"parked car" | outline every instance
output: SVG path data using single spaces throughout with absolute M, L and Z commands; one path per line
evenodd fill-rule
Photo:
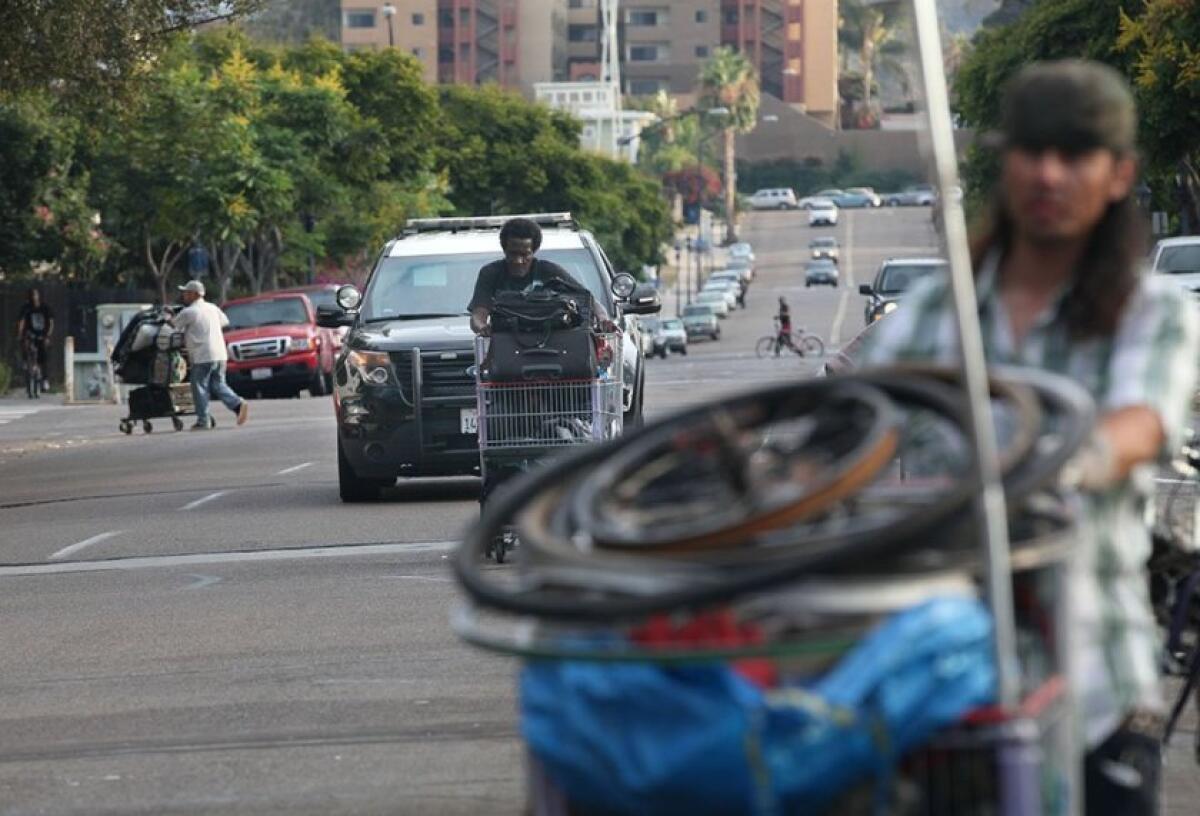
M 738 305 L 738 300 L 741 293 L 741 287 L 739 282 L 730 280 L 718 280 L 714 281 L 710 279 L 702 289 L 701 294 L 712 292 L 716 292 L 724 295 L 727 303 L 728 308 L 731 312 L 736 309 Z
M 745 242 L 733 243 L 728 248 L 728 253 L 730 258 L 746 259 L 752 265 L 756 258 L 751 244 Z
M 856 192 L 852 190 L 846 190 L 841 195 L 833 197 L 833 201 L 839 209 L 869 208 L 875 206 L 874 203 L 873 193 L 869 195 L 864 192 Z
M 340 342 L 335 331 L 317 326 L 317 312 L 307 294 L 271 292 L 256 296 L 228 301 L 222 307 L 230 321 L 224 335 L 229 357 L 226 375 L 228 384 L 241 396 L 297 396 L 306 389 L 314 397 L 328 395 L 332 389 L 335 354 Z
M 735 270 L 741 275 L 742 279 L 748 282 L 752 280 L 755 276 L 755 269 L 751 260 L 743 257 L 731 257 L 726 262 L 725 266 L 726 270 Z
M 659 322 L 653 338 L 654 348 L 654 353 L 663 358 L 672 352 L 686 355 L 688 351 L 688 336 L 682 320 L 678 318 L 668 318 Z
M 709 290 L 701 292 L 695 299 L 695 302 L 702 304 L 713 306 L 715 312 L 719 318 L 726 318 L 733 307 L 730 303 L 730 297 L 725 291 L 717 291 Z
M 839 259 L 839 245 L 837 239 L 831 236 L 823 236 L 812 239 L 808 244 L 812 260 L 827 259 L 837 263 Z
M 743 270 L 733 269 L 715 271 L 708 279 L 707 283 L 711 283 L 715 281 L 729 281 L 735 283 L 740 291 L 744 291 L 749 287 L 749 283 L 743 275 L 741 274 Z
M 824 259 L 808 261 L 805 266 L 805 284 L 806 288 L 816 285 L 830 285 L 836 288 L 839 283 L 838 267 L 830 260 Z
M 869 202 L 868 206 L 873 207 L 880 207 L 882 204 L 882 199 L 872 188 L 866 187 L 854 187 L 846 189 L 846 194 L 851 195 L 856 197 L 861 196 L 866 198 Z
M 1172 279 L 1178 283 L 1191 293 L 1200 293 L 1200 236 L 1187 236 L 1159 240 L 1153 251 L 1151 269 L 1153 274 L 1170 275 Z
M 945 260 L 938 258 L 894 258 L 883 261 L 876 274 L 873 284 L 860 284 L 859 292 L 868 298 L 864 311 L 864 322 L 869 325 L 897 308 L 905 293 L 915 283 L 926 276 L 943 272 L 946 266 Z
M 721 335 L 721 329 L 715 307 L 708 304 L 693 303 L 684 307 L 682 311 L 681 317 L 687 336 L 690 340 L 697 337 L 707 337 L 712 340 L 719 340 Z
M 814 203 L 819 201 L 825 197 L 817 193 L 809 196 L 806 196 L 798 200 L 798 208 L 807 210 L 812 209 Z
M 641 348 L 644 356 L 652 356 L 654 349 L 654 336 L 659 324 L 658 319 L 653 317 L 639 317 L 637 321 L 639 332 Z
M 409 222 L 403 235 L 386 243 L 361 295 L 351 286 L 338 291 L 338 309 L 321 309 L 321 325 L 351 327 L 335 368 L 335 408 L 339 488 L 343 502 L 370 501 L 399 477 L 478 474 L 479 462 L 473 338 L 466 309 L 480 267 L 502 256 L 497 235 L 507 216 L 490 217 L 417 219 Z M 599 306 L 622 328 L 620 344 L 624 378 L 623 409 L 629 426 L 641 422 L 645 369 L 636 315 L 655 314 L 661 306 L 656 289 L 615 271 L 593 234 L 579 228 L 568 212 L 531 215 L 542 226 L 543 240 L 537 257 L 560 264 L 595 297 Z
M 756 210 L 780 210 L 797 208 L 797 200 L 794 191 L 790 188 L 767 188 L 758 190 L 748 198 L 749 206 Z
M 809 210 L 808 220 L 809 226 L 835 226 L 838 222 L 838 208 L 831 199 L 822 199 L 814 203 L 816 204 Z
M 885 194 L 884 199 L 884 204 L 891 207 L 904 206 L 931 206 L 936 196 L 932 185 L 926 184 L 909 185 L 899 192 Z
M 297 293 L 307 295 L 314 309 L 319 311 L 323 307 L 336 307 L 336 293 L 346 282 L 341 283 L 332 283 L 305 285 L 276 290 L 279 293 Z M 334 350 L 335 354 L 340 351 L 343 340 L 348 330 L 347 326 L 334 329 L 326 329 L 335 341 Z

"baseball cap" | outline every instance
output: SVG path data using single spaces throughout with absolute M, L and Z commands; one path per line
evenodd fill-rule
M 204 297 L 206 291 L 203 283 L 197 280 L 190 280 L 187 284 L 178 287 L 178 290 L 182 292 L 192 292 Z
M 1055 147 L 1069 154 L 1077 154 L 1100 148 L 1106 148 L 1120 154 L 1135 150 L 1137 121 L 1136 107 L 1131 89 L 1122 75 L 1110 66 L 1094 61 L 1073 59 L 1032 63 L 1021 70 L 1010 82 L 1005 93 L 1002 111 L 1001 145 L 1037 151 Z

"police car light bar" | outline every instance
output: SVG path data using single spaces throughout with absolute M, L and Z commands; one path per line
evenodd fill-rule
M 533 221 L 540 226 L 563 226 L 574 228 L 579 228 L 570 212 L 539 213 L 512 215 L 501 215 L 477 217 L 417 218 L 406 221 L 405 234 L 435 231 L 448 231 L 453 232 L 469 230 L 488 230 L 501 228 L 506 221 L 515 218 L 525 218 Z

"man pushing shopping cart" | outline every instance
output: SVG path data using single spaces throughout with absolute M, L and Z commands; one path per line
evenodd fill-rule
M 591 293 L 558 264 L 535 257 L 542 237 L 539 225 L 528 218 L 513 218 L 506 222 L 499 235 L 504 257 L 481 268 L 469 307 L 472 328 L 476 335 L 476 370 L 482 484 L 480 498 L 481 506 L 499 485 L 562 448 L 618 436 L 622 428 L 622 372 L 619 329 L 603 315 Z M 511 534 L 494 545 L 494 556 L 501 562 L 513 542 Z

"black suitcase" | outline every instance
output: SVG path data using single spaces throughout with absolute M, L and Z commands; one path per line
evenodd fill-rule
M 141 420 L 162 417 L 169 417 L 175 415 L 175 409 L 169 388 L 154 386 L 147 386 L 130 391 L 128 396 L 129 418 L 133 420 Z
M 548 330 L 540 333 L 500 332 L 493 334 L 481 371 L 481 378 L 487 382 L 523 382 L 549 380 L 582 380 L 596 378 L 597 362 L 594 336 L 589 327 L 580 326 L 572 329 Z

